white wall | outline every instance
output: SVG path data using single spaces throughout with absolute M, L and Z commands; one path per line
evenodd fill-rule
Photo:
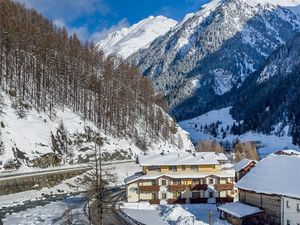
M 283 210 L 282 225 L 288 225 L 288 220 L 290 221 L 290 225 L 300 225 L 300 211 L 297 211 L 297 204 L 299 204 L 300 206 L 300 199 L 295 199 L 284 197 L 282 199 L 282 208 Z M 287 207 L 287 202 L 289 202 L 289 207 Z

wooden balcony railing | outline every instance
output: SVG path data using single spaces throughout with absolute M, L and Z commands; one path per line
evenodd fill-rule
M 190 198 L 190 203 L 192 204 L 207 203 L 208 202 L 208 198 Z
M 141 192 L 158 192 L 160 190 L 160 186 L 139 186 L 140 193 Z
M 199 184 L 195 185 L 191 185 L 190 188 L 192 190 L 199 190 L 197 191 L 201 190 L 204 190 L 205 192 L 208 188 L 208 185 L 206 184 Z
M 185 190 L 190 188 L 189 185 L 169 185 L 168 188 L 169 191 L 172 192 L 181 191 L 185 191 Z
M 167 202 L 169 204 L 185 204 L 186 203 L 186 199 L 184 198 L 180 198 L 176 199 L 168 199 Z
M 215 189 L 218 191 L 222 191 L 231 190 L 235 187 L 234 186 L 232 183 L 228 183 L 226 184 L 215 184 Z
M 234 198 L 229 196 L 225 197 L 217 197 L 216 199 L 216 203 L 222 204 L 226 203 L 230 203 L 234 201 Z
M 158 199 L 152 199 L 148 201 L 150 202 L 148 203 L 153 204 L 160 204 L 160 200 Z

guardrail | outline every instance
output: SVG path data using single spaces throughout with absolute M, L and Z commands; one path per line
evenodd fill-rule
M 116 214 L 119 218 L 123 220 L 127 225 L 147 225 L 143 223 L 142 223 L 138 221 L 137 221 L 128 215 L 120 208 L 119 204 L 116 204 L 116 209 L 115 207 Z

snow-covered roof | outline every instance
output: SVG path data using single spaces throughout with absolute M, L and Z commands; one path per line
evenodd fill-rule
M 157 179 L 161 177 L 167 177 L 175 179 L 196 179 L 205 178 L 211 176 L 213 176 L 221 178 L 228 178 L 233 177 L 235 176 L 234 171 L 235 170 L 227 170 L 225 171 L 221 171 L 221 173 L 211 174 L 213 173 L 196 173 L 176 174 L 151 174 L 143 175 L 143 173 L 137 173 L 132 176 L 128 177 L 124 180 L 125 184 L 131 183 L 136 181 L 139 180 L 150 180 Z
M 228 203 L 218 207 L 220 210 L 230 214 L 238 218 L 242 218 L 245 217 L 259 213 L 264 212 L 260 208 L 251 206 L 249 205 L 238 202 L 234 202 L 232 203 Z
M 191 154 L 193 153 L 183 152 L 179 152 L 177 153 L 156 154 L 140 155 L 138 157 L 138 161 L 141 166 L 153 166 L 174 165 L 215 165 L 219 164 L 219 161 L 224 161 L 228 160 L 228 159 L 225 154 L 221 153 L 207 152 L 198 152 Z
M 252 162 L 255 162 L 256 164 L 256 161 L 245 158 L 246 159 L 243 159 L 239 162 L 234 165 L 234 168 L 236 172 L 238 172 L 245 168 L 246 167 Z
M 300 198 L 300 157 L 300 152 L 292 150 L 285 150 L 270 155 L 256 164 L 256 166 L 246 175 L 237 183 L 237 187 L 244 190 L 253 191 L 258 193 L 271 194 L 292 197 L 296 198 Z

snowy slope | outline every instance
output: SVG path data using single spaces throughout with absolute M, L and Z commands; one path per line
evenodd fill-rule
M 261 143 L 261 147 L 259 149 L 259 153 L 262 158 L 268 155 L 273 152 L 287 148 L 297 150 L 300 148 L 292 144 L 292 137 L 288 135 L 288 128 L 285 128 L 285 132 L 278 136 L 274 134 L 270 135 L 266 135 L 261 133 L 252 132 L 248 132 L 241 135 L 234 135 L 230 133 L 233 123 L 237 124 L 237 121 L 233 119 L 230 113 L 230 109 L 233 107 L 228 107 L 218 110 L 214 110 L 207 113 L 198 117 L 192 119 L 179 122 L 180 127 L 185 130 L 189 133 L 191 138 L 193 142 L 197 142 L 202 140 L 217 139 L 219 141 L 227 141 L 231 143 L 238 139 L 242 141 L 252 141 L 257 143 Z M 205 126 L 209 126 L 214 123 L 216 125 L 217 121 L 221 122 L 218 127 L 218 137 L 214 138 L 209 131 L 210 130 L 205 130 Z M 226 136 L 227 137 L 223 138 L 222 128 L 226 132 Z
M 103 50 L 107 55 L 112 54 L 116 54 L 125 58 L 142 48 L 146 48 L 151 42 L 159 36 L 163 35 L 178 23 L 174 20 L 170 19 L 163 16 L 151 16 L 147 18 L 128 28 L 124 28 L 118 31 L 111 33 L 104 39 L 100 41 L 97 45 L 98 48 Z
M 4 105 L 3 109 L 4 113 L 0 115 L 1 128 L 0 139 L 3 141 L 5 150 L 3 155 L 0 154 L 0 160 L 4 164 L 9 160 L 15 159 L 13 149 L 18 148 L 29 161 L 47 153 L 53 153 L 53 145 L 51 137 L 51 133 L 56 134 L 61 122 L 67 130 L 69 142 L 68 147 L 70 152 L 69 156 L 64 156 L 66 163 L 82 161 L 88 156 L 93 154 L 94 143 L 88 140 L 87 135 L 87 127 L 88 127 L 100 134 L 105 140 L 102 149 L 106 156 L 129 158 L 133 158 L 142 151 L 136 146 L 134 139 L 124 138 L 115 138 L 109 135 L 105 135 L 101 130 L 99 131 L 91 122 L 82 120 L 81 116 L 68 109 L 56 109 L 56 118 L 51 120 L 46 114 L 37 111 L 33 109 L 29 110 L 24 118 L 19 118 L 16 113 L 15 109 L 12 107 L 13 99 L 3 94 Z M 179 128 L 177 134 L 175 134 L 171 141 L 162 140 L 152 140 L 145 134 L 143 139 L 148 140 L 148 151 L 152 152 L 171 151 L 182 151 L 194 148 L 186 132 Z M 28 164 L 21 160 L 22 166 L 27 166 Z M 143 133 L 143 127 L 139 128 Z M 120 160 L 120 158 L 115 158 L 115 160 Z M 0 169 L 1 172 L 1 164 Z

